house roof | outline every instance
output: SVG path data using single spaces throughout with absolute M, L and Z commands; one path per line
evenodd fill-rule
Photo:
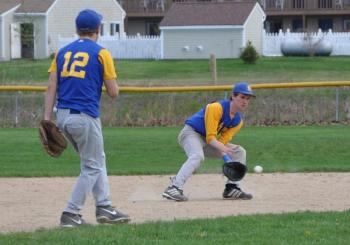
M 22 2 L 20 1 L 22 0 L 1 0 L 0 3 L 0 15 L 11 9 L 15 7 Z
M 249 15 L 257 2 L 253 1 L 251 2 L 196 2 L 174 3 L 172 5 L 161 22 L 159 26 L 185 26 L 208 25 L 243 25 Z
M 51 6 L 56 0 L 24 0 L 20 1 L 22 2 L 21 6 L 16 10 L 16 13 L 46 13 Z

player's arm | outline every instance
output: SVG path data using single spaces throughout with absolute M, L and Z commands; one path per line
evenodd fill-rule
M 56 100 L 57 80 L 57 70 L 56 57 L 55 57 L 51 64 L 51 65 L 48 71 L 49 72 L 49 76 L 47 89 L 45 95 L 45 100 L 44 119 L 47 120 L 51 120 L 53 108 L 54 104 Z
M 223 113 L 223 109 L 220 103 L 212 103 L 208 105 L 207 106 L 205 112 L 205 116 L 206 138 L 206 142 L 221 152 L 222 155 L 227 154 L 233 154 L 233 150 L 230 148 L 224 145 L 222 142 L 218 141 L 216 137 L 218 132 L 217 131 L 219 123 Z
M 99 59 L 103 66 L 103 75 L 104 83 L 106 90 L 107 94 L 112 98 L 116 98 L 119 94 L 119 90 L 118 85 L 116 80 L 117 76 L 116 73 L 113 59 L 107 49 L 102 49 L 99 54 Z
M 116 79 L 108 79 L 110 80 L 105 80 L 104 82 L 106 89 L 107 93 L 110 97 L 114 99 L 115 98 L 119 95 L 119 89 L 117 84 Z
M 242 127 L 243 125 L 243 120 L 241 120 L 241 122 L 235 127 L 226 129 L 226 130 L 222 132 L 219 139 L 217 140 L 219 141 L 226 145 L 229 141 L 231 141 L 233 137 L 237 134 Z

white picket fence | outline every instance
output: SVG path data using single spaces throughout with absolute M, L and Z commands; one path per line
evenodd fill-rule
M 282 56 L 281 45 L 284 41 L 293 39 L 296 40 L 300 40 L 304 38 L 308 38 L 314 40 L 326 40 L 330 42 L 332 46 L 332 51 L 331 55 L 333 56 L 346 55 L 350 55 L 350 32 L 332 32 L 331 30 L 327 32 L 323 32 L 319 31 L 314 33 L 293 33 L 287 30 L 287 32 L 271 33 L 266 33 L 264 30 L 263 39 L 263 56 Z
M 103 36 L 98 38 L 98 43 L 110 51 L 113 58 L 124 59 L 161 59 L 161 40 L 159 36 L 128 36 L 124 37 L 110 36 Z M 76 36 L 72 37 L 59 37 L 58 44 L 60 48 L 71 42 L 77 38 Z
M 158 36 L 126 36 L 122 37 L 112 36 L 101 36 L 97 42 L 109 50 L 114 58 L 121 59 L 161 59 L 161 38 Z M 316 40 L 321 39 L 329 41 L 332 46 L 332 56 L 343 55 L 350 55 L 350 32 L 337 32 L 335 33 L 331 31 L 327 32 L 303 33 L 282 32 L 276 33 L 266 33 L 264 30 L 263 37 L 263 43 L 262 56 L 282 56 L 281 45 L 285 40 L 290 39 L 299 40 L 305 38 L 307 34 L 309 38 Z M 76 36 L 74 37 L 59 37 L 59 48 L 60 48 L 77 38 Z

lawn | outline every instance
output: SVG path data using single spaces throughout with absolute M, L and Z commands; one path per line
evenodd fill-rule
M 348 222 L 350 218 L 350 211 L 343 212 L 334 212 L 314 213 L 308 212 L 272 215 L 257 215 L 230 217 L 211 219 L 203 219 L 187 221 L 163 222 L 140 224 L 134 224 L 119 226 L 88 226 L 77 229 L 71 229 L 65 230 L 61 229 L 45 230 L 41 230 L 31 233 L 15 233 L 4 235 L 0 235 L 0 244 L 136 244 L 134 245 L 142 244 L 214 244 L 282 244 L 290 245 L 315 244 L 348 244 L 350 237 L 350 230 Z
M 350 70 L 348 69 L 349 57 L 264 57 L 259 59 L 256 65 L 249 65 L 245 64 L 239 59 L 233 59 L 217 60 L 218 84 L 231 84 L 234 82 L 244 80 L 253 83 L 287 82 L 300 81 L 331 81 L 350 80 Z M 210 69 L 208 60 L 117 60 L 116 65 L 119 76 L 118 78 L 120 85 L 150 86 L 159 85 L 183 85 L 206 84 L 212 84 Z M 2 62 L 0 68 L 0 84 L 42 84 L 47 82 L 47 70 L 50 65 L 51 59 L 37 60 L 23 60 L 17 60 Z
M 241 145 L 248 151 L 247 159 L 250 172 L 256 164 L 263 165 L 266 172 L 306 172 L 329 171 L 350 171 L 350 166 L 348 162 L 350 143 L 350 128 L 346 125 L 333 125 L 329 126 L 291 126 L 269 127 L 245 127 L 232 142 Z M 162 174 L 175 173 L 185 160 L 185 156 L 177 142 L 177 137 L 180 127 L 110 128 L 104 127 L 105 150 L 107 157 L 109 175 Z M 71 147 L 58 159 L 52 158 L 45 154 L 40 144 L 37 130 L 29 128 L 16 129 L 5 128 L 0 131 L 0 147 L 1 151 L 0 168 L 0 176 L 78 176 L 79 169 L 78 165 L 79 159 Z M 219 173 L 221 169 L 221 160 L 207 159 L 202 165 L 199 172 L 210 173 Z

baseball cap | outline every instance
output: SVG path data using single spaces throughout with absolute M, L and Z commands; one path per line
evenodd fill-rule
M 232 93 L 239 93 L 247 95 L 250 95 L 255 97 L 255 96 L 251 88 L 247 82 L 238 82 L 240 83 L 236 83 L 233 88 Z
M 76 18 L 76 26 L 77 30 L 84 31 L 92 31 L 98 29 L 99 25 L 100 26 L 102 19 L 102 15 L 98 14 L 96 11 L 89 9 L 85 9 L 80 12 Z

